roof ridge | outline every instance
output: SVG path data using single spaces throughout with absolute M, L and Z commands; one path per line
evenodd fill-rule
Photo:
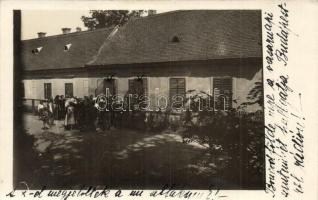
M 61 34 L 46 36 L 42 38 L 34 38 L 22 40 L 20 41 L 27 41 L 38 40 L 42 40 L 48 38 L 65 37 L 71 35 L 78 35 L 85 34 L 93 32 L 97 32 L 98 31 L 114 29 L 116 27 L 108 27 L 104 28 L 101 28 L 92 30 L 88 30 L 76 32 L 72 32 L 67 34 Z M 134 18 L 132 21 L 144 19 L 147 19 L 157 17 L 164 15 L 172 14 L 175 13 L 179 12 L 192 11 L 190 10 L 172 10 L 174 11 L 169 11 L 152 15 L 150 15 L 142 17 Z
M 173 11 L 169 11 L 155 14 L 151 15 L 145 16 L 145 18 L 157 17 L 162 15 L 173 14 L 174 13 L 188 11 L 186 10 L 171 10 Z
M 156 14 L 150 15 L 145 16 L 141 17 L 134 18 L 133 21 L 135 20 L 139 20 L 152 18 L 159 17 L 163 15 L 173 14 L 174 13 L 187 11 L 189 10 L 171 10 L 173 11 L 169 11 Z
M 61 34 L 48 36 L 41 38 L 34 38 L 22 40 L 20 41 L 29 41 L 40 40 L 44 40 L 48 38 L 55 38 L 71 36 L 78 35 L 87 34 L 95 32 L 99 32 L 113 29 L 115 27 L 108 27 L 106 28 L 101 28 L 92 30 L 88 30 L 76 32 L 73 32 L 65 34 Z
M 173 10 L 156 14 L 150 15 L 147 16 L 134 18 L 134 20 L 146 19 L 151 18 L 159 17 L 163 15 L 166 15 L 173 14 L 181 12 L 186 12 L 201 11 L 208 11 L 215 12 L 217 11 L 221 12 L 226 11 L 235 11 L 233 12 L 240 11 L 255 11 L 258 9 L 239 9 L 241 10 L 233 9 L 185 9 L 183 10 Z
M 120 27 L 116 37 L 112 37 L 109 42 L 107 39 L 100 48 L 95 60 L 85 65 L 102 65 L 119 64 L 178 61 L 195 60 L 204 59 L 202 60 L 235 57 L 242 57 L 261 56 L 261 47 L 257 41 L 260 39 L 258 34 L 261 30 L 261 10 L 256 10 L 180 10 L 170 12 L 162 13 L 136 19 Z M 179 33 L 184 35 L 180 43 L 173 44 L 170 38 Z M 254 31 L 254 26 L 259 27 Z M 238 34 L 243 34 L 239 38 Z M 240 23 L 243 21 L 249 23 Z M 255 34 L 256 36 L 250 37 Z

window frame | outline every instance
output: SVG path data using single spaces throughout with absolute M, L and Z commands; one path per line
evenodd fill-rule
M 48 99 L 52 98 L 52 83 L 44 83 L 44 99 Z M 49 88 L 51 89 L 49 90 L 50 92 L 49 91 L 50 95 L 48 93 L 48 87 L 46 86 L 51 86 Z
M 187 78 L 185 77 L 170 77 L 169 80 L 169 104 L 172 105 L 172 101 L 174 97 L 182 96 L 184 101 L 185 99 L 186 101 L 187 93 Z M 182 89 L 182 87 L 180 88 L 178 87 L 173 89 L 177 89 L 177 91 L 176 95 L 172 95 L 172 80 L 176 80 L 177 79 L 182 79 L 184 82 L 184 94 L 182 95 L 181 96 L 178 92 L 179 89 Z
M 137 93 L 131 93 L 130 82 L 131 81 L 138 81 L 143 80 L 141 81 L 146 81 L 146 83 L 142 83 L 143 90 L 143 94 L 141 95 L 146 95 L 148 94 L 148 90 L 149 86 L 148 84 L 149 82 L 147 77 L 144 77 L 140 79 L 138 78 L 129 78 L 128 81 L 128 94 L 131 94 L 133 95 Z M 139 93 L 138 95 L 140 95 Z
M 118 78 L 114 77 L 110 79 L 109 79 L 106 77 L 98 79 L 97 78 L 97 82 L 96 85 L 97 83 L 95 90 L 95 96 L 101 95 L 102 94 L 107 95 L 105 94 L 106 92 L 106 88 L 107 88 L 105 84 L 105 82 L 109 81 L 113 81 L 113 88 L 114 92 L 110 91 L 110 96 L 116 96 L 118 93 Z M 101 89 L 102 93 L 101 91 L 99 94 L 97 94 L 100 89 Z M 98 87 L 102 87 L 102 89 L 100 88 Z M 88 87 L 89 89 L 89 86 Z
M 233 108 L 233 90 L 234 86 L 233 79 L 234 81 L 233 77 L 229 76 L 220 76 L 216 77 L 212 77 L 212 87 L 213 101 L 214 102 L 213 106 L 215 111 L 220 110 L 228 111 L 229 110 L 232 108 Z M 222 89 L 219 96 L 221 96 L 229 97 L 225 100 L 227 101 L 225 105 L 223 103 L 223 108 L 219 109 L 220 108 L 216 108 L 216 103 L 217 105 L 216 98 L 215 89 L 216 87 L 217 89 L 215 81 L 219 79 L 230 80 L 230 84 L 231 86 L 230 90 L 228 94 L 224 94 L 224 91 L 226 91 L 226 88 L 225 90 L 221 88 Z
M 74 95 L 74 84 L 71 82 L 68 82 L 64 83 L 64 93 L 65 97 L 73 97 Z M 71 85 L 72 87 L 71 86 L 72 90 L 71 88 L 72 94 L 70 95 L 67 94 L 67 85 Z
M 135 105 L 138 105 L 138 110 L 139 108 L 139 104 L 143 102 L 144 102 L 145 98 L 148 94 L 149 86 L 149 79 L 146 77 L 142 77 L 141 79 L 137 77 L 138 78 L 129 78 L 128 81 L 128 92 L 129 98 L 128 96 L 129 102 L 129 108 L 131 109 L 135 109 Z M 142 94 L 132 93 L 131 90 L 131 81 L 137 82 L 141 80 L 142 81 L 144 81 L 140 84 L 142 84 L 143 93 Z M 143 104 L 143 108 L 147 107 L 150 105 L 144 106 L 147 104 Z M 141 99 L 140 98 L 140 97 L 145 97 Z M 138 96 L 135 95 L 137 94 Z M 144 82 L 145 80 L 145 84 Z

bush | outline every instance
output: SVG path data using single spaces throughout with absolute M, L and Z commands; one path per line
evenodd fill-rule
M 243 172 L 241 183 L 246 184 L 251 184 L 263 180 L 264 170 L 264 125 L 263 118 L 255 117 L 256 115 L 260 117 L 260 113 L 243 113 L 236 109 L 232 109 L 229 111 L 210 111 L 206 109 L 201 111 L 198 111 L 198 98 L 202 100 L 202 96 L 198 95 L 197 96 L 187 100 L 192 102 L 193 107 L 191 107 L 192 111 L 187 111 L 183 119 L 184 126 L 183 137 L 191 140 L 195 140 L 199 143 L 208 147 L 212 159 L 217 155 L 222 155 L 227 158 L 228 165 L 222 169 L 224 173 L 233 178 L 239 179 Z

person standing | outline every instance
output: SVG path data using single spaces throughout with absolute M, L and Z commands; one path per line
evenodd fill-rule
M 42 129 L 45 130 L 49 128 L 48 125 L 49 127 L 49 111 L 47 103 L 46 105 L 42 104 L 43 106 L 40 111 L 40 119 L 42 120 L 43 124 L 43 125 Z
M 61 119 L 65 119 L 66 113 L 66 106 L 65 108 L 66 101 L 63 94 L 62 96 L 61 94 L 60 99 L 60 109 L 61 113 L 60 111 L 61 114 L 60 115 Z
M 55 120 L 59 120 L 60 118 L 60 105 L 59 100 L 60 96 L 59 95 L 56 95 L 55 99 L 54 97 L 54 118 Z
M 90 105 L 89 98 L 86 96 L 84 96 L 84 99 L 82 109 L 83 125 L 84 130 L 88 130 L 90 125 Z
M 89 114 L 88 112 L 88 124 L 89 130 L 96 130 L 97 126 L 96 128 L 97 114 L 97 109 L 95 107 L 95 101 L 93 95 L 90 95 L 88 104 L 89 108 L 88 109 Z
M 49 119 L 49 123 L 51 126 L 54 125 L 54 107 L 52 98 L 50 98 L 48 102 Z
M 70 99 L 66 100 L 65 106 L 66 108 L 65 125 L 65 127 L 68 131 L 70 129 L 71 131 L 74 127 L 75 123 L 75 117 L 74 113 L 75 109 L 75 102 L 72 97 L 72 99 Z
M 44 107 L 42 99 L 38 105 L 37 110 L 39 118 L 40 120 L 42 113 Z

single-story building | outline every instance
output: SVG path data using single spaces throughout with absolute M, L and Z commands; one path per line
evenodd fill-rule
M 225 109 L 234 108 L 247 101 L 248 92 L 255 86 L 255 82 L 262 81 L 262 55 L 261 10 L 187 10 L 157 14 L 132 20 L 122 27 L 118 28 L 78 32 L 46 37 L 22 41 L 22 57 L 21 61 L 24 72 L 24 98 L 31 99 L 44 99 L 60 95 L 81 97 L 103 93 L 107 87 L 111 94 L 124 95 L 134 93 L 148 94 L 151 103 L 150 110 L 156 109 L 158 96 L 165 96 L 169 98 L 176 96 L 188 96 L 187 91 L 204 92 L 210 92 L 214 97 L 223 96 L 219 109 Z M 249 106 L 248 111 L 263 110 L 257 105 Z
M 85 63 L 91 60 L 97 53 L 100 47 L 115 29 L 100 29 L 93 31 L 78 31 L 70 34 L 70 29 L 66 28 L 63 30 L 63 34 L 54 36 L 45 37 L 45 33 L 38 33 L 39 37 L 35 39 L 25 40 L 21 42 L 21 60 L 22 68 L 24 71 L 23 76 L 24 98 L 31 99 L 47 99 L 59 95 L 82 97 L 89 94 L 89 81 L 85 67 Z

